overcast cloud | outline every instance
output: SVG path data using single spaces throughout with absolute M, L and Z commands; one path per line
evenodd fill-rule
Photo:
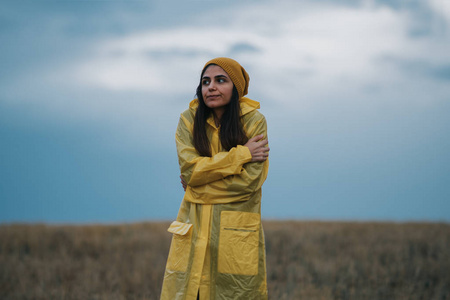
M 0 152 L 4 158 L 0 175 L 3 179 L 0 220 L 95 221 L 114 221 L 174 217 L 182 197 L 173 138 L 178 117 L 193 97 L 202 66 L 209 59 L 219 56 L 233 57 L 244 65 L 251 77 L 249 97 L 261 102 L 261 110 L 268 118 L 271 149 L 271 170 L 264 191 L 264 213 L 266 217 L 337 219 L 449 220 L 450 145 L 448 137 L 450 104 L 450 5 L 443 0 L 421 1 L 383 1 L 336 2 L 332 1 L 229 1 L 154 2 L 86 1 L 9 2 L 0 18 L 4 26 L 0 34 L 6 44 L 1 60 L 4 66 L 0 82 L 1 136 L 5 142 Z M 63 173 L 67 175 L 56 192 L 50 183 Z

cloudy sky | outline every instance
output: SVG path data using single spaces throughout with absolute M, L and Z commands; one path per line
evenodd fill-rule
M 306 0 L 302 1 L 132 0 L 69 0 L 21 1 L 5 0 L 0 15 L 0 222 L 125 222 L 175 219 L 182 196 L 174 137 L 179 115 L 193 98 L 202 66 L 211 58 L 224 55 L 238 60 L 251 75 L 249 97 L 261 103 L 261 111 L 268 120 L 271 151 L 269 176 L 263 188 L 263 217 L 332 220 L 450 221 L 450 3 L 446 0 Z

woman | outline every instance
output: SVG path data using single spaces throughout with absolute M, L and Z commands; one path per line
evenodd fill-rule
M 248 92 L 249 77 L 244 68 L 237 62 L 229 58 L 216 58 L 206 63 L 202 71 L 196 99 L 190 102 L 189 108 L 181 114 L 176 134 L 176 142 L 181 175 L 181 180 L 185 193 L 177 218 L 170 226 L 168 231 L 174 233 L 165 272 L 161 298 L 165 300 L 183 299 L 267 299 L 264 235 L 260 218 L 261 188 L 267 176 L 268 164 L 267 128 L 264 116 L 258 111 L 259 103 L 243 96 Z

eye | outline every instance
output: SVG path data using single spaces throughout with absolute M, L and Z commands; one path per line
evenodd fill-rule
M 202 81 L 202 85 L 209 85 L 210 81 L 209 79 L 203 79 Z
M 219 78 L 217 81 L 220 83 L 223 83 L 227 81 L 223 78 Z

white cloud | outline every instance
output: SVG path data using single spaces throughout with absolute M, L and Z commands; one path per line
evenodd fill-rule
M 104 41 L 97 46 L 97 55 L 75 67 L 78 81 L 107 88 L 122 90 L 139 90 L 155 92 L 163 92 L 184 93 L 195 90 L 201 66 L 209 59 L 215 56 L 222 55 L 237 41 L 245 41 L 252 38 L 252 34 L 241 34 L 234 31 L 222 28 L 216 28 L 209 30 L 192 27 L 179 29 L 162 30 L 151 30 L 147 32 L 139 33 L 119 39 Z M 216 35 L 223 37 L 214 42 L 207 40 Z
M 40 109 L 57 119 L 85 121 L 117 126 L 128 138 L 142 132 L 141 140 L 146 140 L 142 129 L 160 131 L 158 124 L 175 124 L 176 118 L 165 119 L 164 115 L 178 116 L 193 96 L 201 68 L 206 61 L 217 56 L 232 56 L 247 68 L 251 76 L 250 97 L 265 101 L 263 108 L 270 107 L 272 116 L 280 116 L 310 109 L 318 111 L 337 101 L 345 105 L 364 102 L 389 102 L 407 99 L 411 103 L 432 102 L 450 92 L 448 87 L 440 81 L 420 74 L 423 68 L 439 66 L 449 62 L 448 40 L 432 36 L 410 37 L 409 30 L 416 21 L 407 10 L 393 10 L 383 6 L 367 5 L 350 7 L 331 4 L 319 5 L 308 2 L 287 2 L 281 1 L 241 6 L 239 11 L 234 6 L 196 16 L 193 24 L 163 29 L 151 29 L 116 38 L 101 39 L 91 48 L 90 55 L 43 71 L 38 78 L 33 74 L 29 75 L 27 88 L 13 93 L 30 93 L 21 99 L 40 101 Z
M 247 68 L 251 76 L 250 96 L 262 102 L 262 111 L 268 119 L 271 150 L 271 179 L 267 186 L 268 195 L 278 197 L 279 185 L 285 190 L 283 199 L 312 199 L 311 203 L 335 201 L 344 208 L 354 201 L 362 204 L 383 205 L 381 198 L 400 207 L 402 199 L 439 197 L 448 162 L 448 98 L 450 94 L 450 40 L 446 31 L 449 18 L 447 0 L 431 0 L 414 8 L 408 5 L 394 10 L 377 0 L 360 0 L 348 5 L 324 1 L 232 1 L 214 11 L 208 8 L 187 11 L 171 10 L 173 14 L 183 13 L 182 21 L 167 28 L 156 27 L 115 38 L 104 38 L 102 29 L 85 38 L 83 30 L 74 38 L 63 23 L 58 23 L 57 30 L 46 29 L 37 35 L 26 34 L 26 47 L 17 48 L 17 56 L 27 68 L 6 69 L 0 90 L 3 113 L 11 115 L 6 122 L 23 122 L 31 137 L 45 121 L 51 124 L 45 130 L 57 128 L 60 133 L 77 134 L 73 141 L 90 143 L 86 150 L 104 151 L 121 150 L 127 153 L 149 155 L 156 153 L 170 156 L 176 170 L 174 135 L 179 113 L 186 108 L 194 93 L 201 67 L 209 58 L 225 55 L 234 57 Z M 102 19 L 105 29 L 125 31 L 117 14 L 111 14 L 113 8 L 105 10 Z M 74 28 L 87 19 L 76 10 L 70 22 Z M 72 51 L 67 47 L 59 48 L 54 45 L 67 40 L 71 46 L 80 41 Z M 410 9 L 420 10 L 428 18 L 420 19 Z M 428 26 L 430 10 L 434 13 L 433 25 Z M 31 49 L 29 57 L 22 54 L 23 48 Z M 64 56 L 53 55 L 58 51 L 67 52 Z M 141 25 L 148 20 L 141 19 L 135 23 Z M 143 13 L 130 17 L 142 18 Z M 209 1 L 197 1 L 201 6 Z M 46 50 L 55 49 L 46 54 L 40 47 Z M 65 125 L 75 130 L 65 131 Z M 158 23 L 154 20 L 147 25 Z
M 450 25 L 450 2 L 447 0 L 430 0 L 428 2 L 430 6 L 437 16 L 442 17 L 447 22 L 447 26 Z
M 101 41 L 97 47 L 97 54 L 75 67 L 78 80 L 86 84 L 114 90 L 138 90 L 160 93 L 191 94 L 197 83 L 200 69 L 207 60 L 215 56 L 232 56 L 252 70 L 252 89 L 288 105 L 292 102 L 298 103 L 297 91 L 300 86 L 310 96 L 322 97 L 337 91 L 354 90 L 365 86 L 401 80 L 404 75 L 392 65 L 380 63 L 380 58 L 386 57 L 416 60 L 429 59 L 430 51 L 434 60 L 439 61 L 449 56 L 442 51 L 446 43 L 429 39 L 413 40 L 408 35 L 408 27 L 413 20 L 403 11 L 396 11 L 383 7 L 379 8 L 369 5 L 358 7 L 317 6 L 313 4 L 281 5 L 277 3 L 264 3 L 236 12 L 234 7 L 229 10 L 234 12 L 234 19 L 222 17 L 230 14 L 225 11 L 213 12 L 198 21 L 195 26 L 175 28 L 164 30 L 151 30 L 116 39 Z M 237 45 L 246 45 L 251 51 L 233 51 Z M 260 16 L 267 16 L 262 21 Z

